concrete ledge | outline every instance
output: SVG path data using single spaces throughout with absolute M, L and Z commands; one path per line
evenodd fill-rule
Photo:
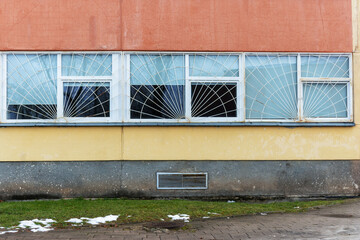
M 358 196 L 360 192 L 360 161 L 295 161 L 290 161 L 125 161 L 69 162 L 0 162 L 0 199 L 66 198 L 79 197 L 115 197 L 148 198 L 176 197 L 187 198 L 269 198 L 336 196 Z M 208 172 L 208 190 L 157 190 L 156 185 L 156 172 Z

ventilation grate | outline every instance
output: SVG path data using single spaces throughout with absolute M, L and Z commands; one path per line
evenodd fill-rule
M 157 188 L 160 189 L 207 189 L 208 187 L 208 182 L 207 173 L 168 173 L 158 172 L 157 175 Z

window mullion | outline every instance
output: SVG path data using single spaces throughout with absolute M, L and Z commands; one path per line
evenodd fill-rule
M 187 120 L 191 120 L 191 83 L 189 77 L 189 54 L 186 54 L 185 57 L 185 116 Z
M 353 88 L 352 90 L 353 84 L 353 63 L 352 54 L 350 54 L 349 57 L 349 74 L 350 80 L 347 87 L 347 104 L 348 118 L 351 122 L 352 121 L 354 120 L 353 113 Z
M 57 54 L 57 81 L 56 79 L 57 85 L 57 119 L 64 117 L 63 116 L 63 89 L 61 76 L 62 76 L 61 72 L 62 68 L 61 67 L 61 54 Z
M 297 85 L 298 109 L 298 119 L 299 121 L 303 121 L 303 87 L 301 79 L 301 55 L 299 54 L 297 54 Z
M 120 72 L 121 68 L 119 68 L 121 62 L 119 58 L 119 54 L 112 54 L 112 76 L 110 86 L 110 119 L 113 121 L 118 121 L 120 118 L 118 109 L 119 110 L 121 103 L 118 98 L 120 90 L 120 84 L 119 80 L 120 76 Z
M 246 95 L 245 97 L 246 92 L 245 71 L 245 55 L 243 52 L 240 56 L 239 63 L 239 73 L 240 81 L 239 86 L 238 88 L 240 93 L 238 97 L 239 98 L 238 101 L 240 107 L 238 109 L 240 116 L 240 121 L 244 121 L 245 123 L 246 117 Z
M 131 61 L 130 54 L 126 54 L 125 56 L 124 54 L 124 64 L 125 68 L 124 75 L 124 80 L 122 81 L 123 85 L 122 85 L 124 90 L 125 88 L 125 93 L 122 99 L 123 99 L 124 105 L 122 106 L 125 106 L 123 111 L 124 115 L 123 118 L 125 121 L 129 121 L 130 120 L 131 112 L 131 94 L 130 75 L 131 70 L 130 67 L 130 63 Z
M 1 84 L 1 90 L 3 94 L 2 96 L 0 107 L 1 105 L 1 121 L 5 121 L 6 120 L 7 110 L 7 90 L 6 66 L 6 62 L 7 62 L 6 58 L 6 54 L 1 54 L 0 57 L 0 70 L 1 78 L 0 76 Z

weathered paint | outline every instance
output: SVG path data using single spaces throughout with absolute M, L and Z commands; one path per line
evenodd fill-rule
M 352 52 L 351 0 L 198 0 L 68 0 L 0 0 L 0 50 L 102 50 L 139 50 L 204 51 L 272 51 L 317 52 Z
M 142 159 L 149 160 L 153 159 L 166 160 L 185 160 L 189 159 L 194 160 L 292 160 L 298 159 L 319 160 L 360 159 L 360 128 L 293 128 L 291 129 L 283 127 L 240 127 L 178 128 L 174 127 L 168 128 L 159 128 L 148 127 L 144 128 L 124 128 L 124 160 L 135 160 Z
M 12 127 L 0 129 L 0 161 L 39 161 L 104 160 L 276 160 L 353 160 L 360 159 L 360 127 L 313 127 L 309 128 L 263 127 L 120 127 L 44 127 L 25 128 Z

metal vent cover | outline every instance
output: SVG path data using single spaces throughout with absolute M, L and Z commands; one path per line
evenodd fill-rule
M 199 173 L 179 173 L 157 172 L 157 189 L 207 189 L 208 187 L 208 174 L 203 172 Z

